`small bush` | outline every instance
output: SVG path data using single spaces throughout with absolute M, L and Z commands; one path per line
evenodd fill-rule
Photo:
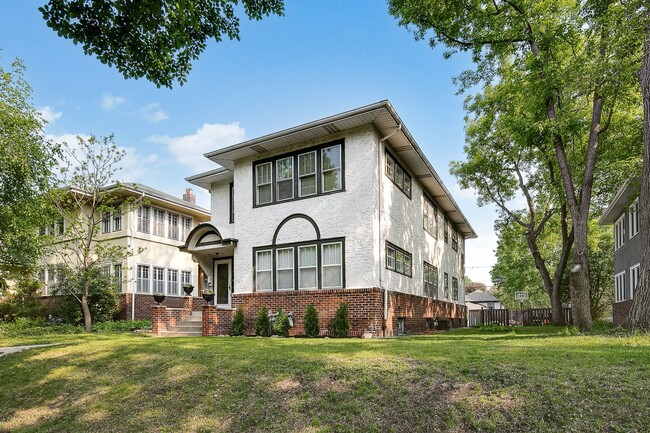
M 244 313 L 241 307 L 236 310 L 233 319 L 231 329 L 231 335 L 236 336 L 245 335 L 246 330 L 246 326 Z
M 508 332 L 513 331 L 511 327 L 494 324 L 489 324 L 485 325 L 481 324 L 476 324 L 478 325 L 473 325 L 472 328 L 473 328 L 480 332 L 493 333 L 497 333 Z
M 291 327 L 290 323 L 289 318 L 285 312 L 281 309 L 278 309 L 277 316 L 273 328 L 274 332 L 279 336 L 288 337 L 290 328 Z
M 333 333 L 335 337 L 340 338 L 348 337 L 350 328 L 348 317 L 348 303 L 341 303 L 336 311 L 335 316 L 332 323 L 332 327 Z
M 28 278 L 19 278 L 15 287 L 16 292 L 8 295 L 0 304 L 0 321 L 11 322 L 19 318 L 36 319 L 45 319 L 48 314 L 48 308 L 40 298 L 41 293 L 41 283 L 35 280 Z
M 258 312 L 255 321 L 255 331 L 256 335 L 261 336 L 271 336 L 271 324 L 269 315 L 267 309 L 263 309 Z
M 78 334 L 84 332 L 84 328 L 80 326 L 70 325 L 47 325 L 43 320 L 35 319 L 17 318 L 15 322 L 13 323 L 0 324 L 0 336 L 10 338 L 23 337 L 40 336 L 52 334 Z
M 92 329 L 96 332 L 132 332 L 138 330 L 151 330 L 152 326 L 151 320 L 127 320 L 123 321 L 109 321 L 95 324 Z
M 304 331 L 307 336 L 311 338 L 318 337 L 320 333 L 318 315 L 316 308 L 313 304 L 309 304 L 305 310 L 304 325 Z

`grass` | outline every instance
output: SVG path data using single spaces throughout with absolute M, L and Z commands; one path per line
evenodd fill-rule
M 572 336 L 563 328 L 547 327 L 485 332 L 471 329 L 418 337 L 368 340 L 348 339 L 176 338 L 158 339 L 143 335 L 109 334 L 46 336 L 0 340 L 0 346 L 61 341 L 65 344 L 0 357 L 0 432 L 238 432 L 242 431 L 277 432 L 466 432 L 650 432 L 650 336 Z

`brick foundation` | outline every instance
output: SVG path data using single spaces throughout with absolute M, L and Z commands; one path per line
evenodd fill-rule
M 633 300 L 625 300 L 627 301 L 618 302 L 613 304 L 613 325 L 621 325 L 626 318 L 629 312 L 632 305 Z
M 202 308 L 202 335 L 205 336 L 230 335 L 232 318 L 234 311 L 233 309 L 222 309 L 212 305 L 204 305 Z
M 175 296 L 166 296 L 164 301 L 160 305 L 172 308 L 182 308 L 189 309 L 193 311 L 201 311 L 201 307 L 208 304 L 201 297 Z M 153 319 L 152 312 L 152 307 L 157 305 L 152 295 L 144 294 L 135 294 L 135 320 Z M 132 316 L 132 300 L 134 296 L 132 293 L 123 293 L 120 297 L 120 305 L 119 318 L 123 320 L 130 320 Z
M 168 330 L 179 322 L 188 318 L 192 313 L 192 309 L 182 308 L 168 308 L 163 305 L 155 305 L 151 307 L 152 325 L 152 334 L 155 336 L 160 336 L 162 332 Z
M 427 330 L 431 327 L 431 323 L 435 317 L 440 325 L 450 327 L 459 327 L 464 323 L 467 309 L 463 306 L 397 292 L 389 291 L 388 302 L 388 319 L 383 322 L 383 291 L 378 288 L 363 288 L 361 289 L 349 289 L 281 292 L 264 292 L 233 294 L 232 305 L 234 309 L 240 308 L 244 310 L 248 335 L 254 335 L 254 320 L 257 313 L 264 307 L 274 314 L 281 307 L 286 313 L 293 312 L 294 325 L 290 331 L 290 335 L 304 335 L 304 315 L 307 305 L 314 304 L 318 312 L 321 336 L 331 336 L 331 324 L 339 304 L 345 302 L 349 305 L 348 314 L 351 329 L 350 336 L 361 336 L 366 330 L 378 336 L 388 336 L 397 335 L 399 321 L 403 318 L 405 332 L 410 334 Z

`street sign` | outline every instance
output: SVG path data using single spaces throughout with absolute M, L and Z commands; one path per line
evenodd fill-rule
M 522 302 L 528 299 L 528 291 L 516 291 L 515 294 L 515 300 Z

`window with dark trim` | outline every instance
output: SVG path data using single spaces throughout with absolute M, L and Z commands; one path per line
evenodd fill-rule
M 451 231 L 452 233 L 452 248 L 454 251 L 458 251 L 458 233 L 455 228 L 452 227 Z
M 424 196 L 423 223 L 423 229 L 437 239 L 437 207 L 433 203 L 428 197 Z
M 254 207 L 338 192 L 344 190 L 344 140 L 338 140 L 317 146 L 259 161 L 253 163 Z
M 448 299 L 449 297 L 449 278 L 448 273 L 445 272 L 444 275 L 443 285 L 444 291 L 444 298 Z
M 412 277 L 412 254 L 389 242 L 386 242 L 386 268 L 409 277 Z
M 385 174 L 407 197 L 411 198 L 411 186 L 412 182 L 410 174 L 406 170 L 392 155 L 387 149 L 385 154 L 386 164 Z
M 229 185 L 229 210 L 230 208 L 229 215 L 229 222 L 230 224 L 234 223 L 234 183 L 231 182 Z
M 423 280 L 424 292 L 425 296 L 430 297 L 436 299 L 438 298 L 438 269 L 434 266 L 424 261 Z
M 448 219 L 446 214 L 444 217 L 443 235 L 445 244 L 446 243 L 448 243 L 449 239 L 449 224 Z
M 328 289 L 345 287 L 345 276 L 344 238 L 331 238 L 333 239 L 316 240 L 287 244 L 253 248 L 254 281 L 255 291 L 271 291 L 309 289 Z
M 456 301 L 458 300 L 459 292 L 459 283 L 457 278 L 456 277 L 452 277 L 452 299 Z

